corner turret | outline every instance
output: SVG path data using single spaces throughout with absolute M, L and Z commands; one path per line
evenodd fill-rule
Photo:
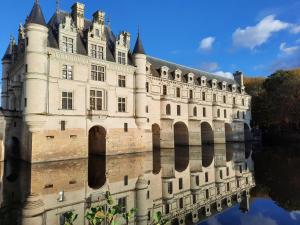
M 138 35 L 135 46 L 133 52 L 133 61 L 136 68 L 135 80 L 136 86 L 136 103 L 135 101 L 136 109 L 136 122 L 137 126 L 141 129 L 146 129 L 147 127 L 147 117 L 145 109 L 147 104 L 146 75 L 146 67 L 147 59 L 145 53 L 140 36 L 139 32 Z
M 45 21 L 45 19 L 39 3 L 37 0 L 36 0 L 29 16 L 27 17 L 26 24 L 30 24 L 30 23 L 34 24 L 38 24 L 46 27 L 47 25 Z

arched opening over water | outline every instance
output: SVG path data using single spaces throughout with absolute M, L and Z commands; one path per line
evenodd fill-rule
M 9 140 L 7 144 L 7 148 L 5 156 L 5 158 L 11 158 L 20 159 L 21 157 L 21 144 L 18 138 L 17 137 L 13 137 L 10 139 Z
M 211 144 L 215 143 L 214 142 L 214 137 L 213 130 L 211 126 L 208 122 L 202 122 L 201 125 L 201 135 L 202 145 Z
M 212 145 L 205 145 L 203 146 L 202 147 L 202 166 L 204 167 L 208 167 L 212 164 L 214 157 L 214 146 Z
M 188 146 L 189 144 L 189 136 L 188 129 L 185 123 L 181 122 L 176 122 L 174 125 L 174 142 L 175 146 Z
M 185 123 L 181 122 L 178 122 L 174 124 L 174 134 L 175 154 L 175 170 L 179 172 L 181 172 L 185 170 L 188 166 L 189 162 L 189 145 L 188 147 L 189 142 L 188 129 Z
M 160 146 L 160 128 L 158 124 L 153 124 L 152 127 L 152 134 L 153 152 L 153 172 L 154 174 L 158 174 L 160 172 L 161 168 L 161 163 Z
M 233 140 L 233 133 L 231 125 L 229 123 L 225 123 L 225 138 L 226 142 L 232 142 Z
M 245 142 L 252 140 L 251 139 L 251 131 L 249 125 L 246 123 L 244 123 L 244 138 Z
M 102 187 L 105 183 L 106 181 L 106 155 L 105 157 L 106 151 L 106 131 L 104 127 L 100 126 L 94 126 L 89 130 L 88 145 L 88 151 L 89 155 L 88 162 L 88 184 L 90 188 L 94 189 L 98 189 Z
M 89 152 L 89 156 L 90 154 L 95 155 L 105 155 L 106 151 L 106 131 L 104 127 L 100 126 L 93 126 L 89 131 L 88 144 Z

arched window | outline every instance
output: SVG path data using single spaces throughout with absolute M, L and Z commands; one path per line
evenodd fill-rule
M 163 95 L 167 95 L 167 86 L 165 85 L 163 85 Z
M 196 118 L 197 114 L 197 108 L 196 105 L 193 109 L 193 116 L 195 116 Z
M 167 104 L 166 107 L 166 115 L 171 115 L 171 108 L 170 104 Z

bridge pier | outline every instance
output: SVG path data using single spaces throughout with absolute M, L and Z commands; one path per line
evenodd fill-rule
M 201 134 L 200 121 L 198 120 L 189 120 L 188 128 L 189 134 L 189 145 L 192 146 L 200 146 L 201 144 Z
M 226 143 L 225 134 L 225 126 L 224 121 L 214 120 L 213 123 L 214 139 L 214 144 L 222 144 Z
M 169 149 L 167 148 L 173 149 L 174 147 L 174 137 L 173 120 L 171 119 L 162 119 L 161 122 L 160 139 L 160 146 L 163 150 L 164 148 Z
M 244 123 L 239 121 L 233 121 L 232 126 L 232 141 L 235 142 L 244 142 Z

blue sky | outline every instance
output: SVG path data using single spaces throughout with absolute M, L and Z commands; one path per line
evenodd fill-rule
M 129 0 L 125 1 L 115 0 L 81 0 L 86 6 L 86 17 L 91 18 L 93 12 L 99 9 L 104 10 L 111 21 L 111 26 L 115 34 L 125 29 L 132 34 L 132 47 L 135 41 L 138 25 L 140 28 L 143 42 L 147 54 L 174 62 L 220 74 L 225 74 L 239 70 L 250 76 L 261 75 L 268 76 L 275 70 L 300 66 L 300 1 L 296 0 L 198 0 Z M 10 34 L 17 36 L 18 23 L 24 22 L 32 7 L 33 0 L 11 0 L 2 2 L 2 12 L 0 16 L 1 26 L 0 45 L 0 53 L 2 56 L 6 48 Z M 47 21 L 55 10 L 55 0 L 40 0 Z M 69 0 L 61 0 L 61 9 L 67 11 L 75 1 Z

